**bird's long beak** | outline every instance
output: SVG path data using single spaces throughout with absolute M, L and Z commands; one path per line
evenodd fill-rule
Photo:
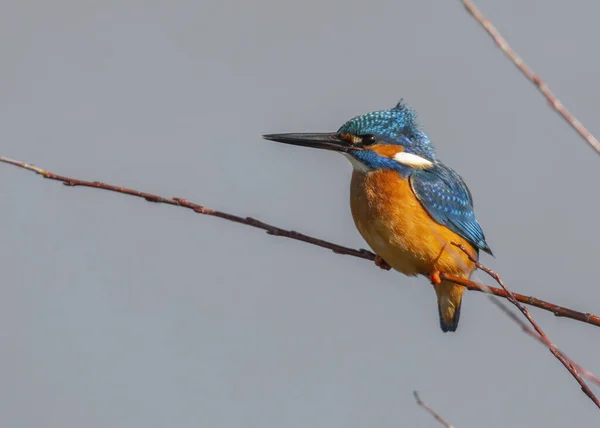
M 348 152 L 351 146 L 348 142 L 342 139 L 335 133 L 286 133 L 282 134 L 273 134 L 263 135 L 263 138 L 269 140 L 287 144 L 301 146 L 324 149 L 342 152 Z

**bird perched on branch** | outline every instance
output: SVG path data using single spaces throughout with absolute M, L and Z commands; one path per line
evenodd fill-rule
M 344 154 L 354 166 L 350 188 L 350 205 L 355 224 L 361 235 L 376 254 L 379 266 L 388 265 L 406 275 L 413 276 L 421 274 L 429 277 L 436 291 L 440 324 L 442 332 L 455 331 L 458 324 L 464 287 L 440 278 L 440 272 L 468 279 L 476 266 L 466 255 L 450 243 L 462 244 L 475 259 L 480 250 L 492 254 L 474 214 L 471 193 L 460 176 L 437 159 L 431 141 L 416 123 L 416 113 L 401 101 L 394 108 L 365 114 L 349 120 L 335 133 L 291 133 L 263 135 L 265 139 L 288 144 L 331 150 Z

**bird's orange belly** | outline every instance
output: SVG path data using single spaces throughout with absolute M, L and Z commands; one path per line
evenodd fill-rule
M 393 171 L 379 171 L 365 172 L 355 171 L 352 176 L 350 197 L 352 214 L 357 228 L 370 247 L 391 266 L 396 270 L 411 276 L 420 274 L 427 275 L 434 271 L 438 271 L 467 278 L 475 267 L 462 251 L 449 243 L 453 242 L 462 244 L 475 255 L 472 245 L 453 231 L 435 222 L 422 206 L 414 194 L 408 181 Z

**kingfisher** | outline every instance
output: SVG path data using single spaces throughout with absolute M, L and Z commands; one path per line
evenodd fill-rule
M 353 219 L 358 231 L 377 256 L 376 263 L 380 266 L 388 266 L 408 276 L 424 275 L 429 278 L 436 292 L 440 325 L 442 332 L 453 332 L 457 330 L 465 287 L 442 279 L 440 272 L 469 280 L 476 266 L 465 253 L 451 243 L 462 245 L 473 259 L 478 259 L 480 250 L 493 255 L 474 213 L 473 199 L 470 191 L 460 175 L 437 159 L 433 145 L 416 120 L 416 112 L 401 101 L 391 109 L 371 112 L 354 117 L 341 126 L 337 132 L 319 133 L 289 133 L 262 135 L 265 139 L 287 144 L 337 151 L 348 158 L 353 167 L 350 188 L 350 206 Z

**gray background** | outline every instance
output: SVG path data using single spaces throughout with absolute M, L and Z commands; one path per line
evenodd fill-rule
M 515 290 L 583 310 L 599 313 L 597 215 L 600 159 L 552 110 L 497 49 L 457 1 L 171 1 L 6 1 L 0 6 L 0 154 L 24 160 L 62 174 L 130 186 L 168 196 L 181 196 L 211 207 L 252 216 L 353 247 L 365 246 L 353 225 L 348 206 L 349 163 L 342 156 L 262 141 L 261 133 L 333 130 L 355 114 L 393 106 L 401 96 L 416 109 L 441 158 L 461 173 L 474 193 L 477 215 L 498 258 L 483 257 Z M 478 293 L 467 294 L 458 333 L 445 335 L 439 330 L 434 293 L 426 281 L 378 270 L 372 264 L 184 210 L 90 189 L 69 188 L 7 165 L 0 165 L 1 217 L 0 380 L 0 425 L 4 427 L 434 427 L 438 424 L 414 404 L 413 389 L 457 427 L 598 426 L 600 414 L 558 362 Z M 600 133 L 596 122 L 600 110 L 597 5 L 589 1 L 478 1 L 519 52 L 591 130 Z M 600 330 L 536 310 L 532 311 L 558 345 L 591 371 L 600 372 Z

